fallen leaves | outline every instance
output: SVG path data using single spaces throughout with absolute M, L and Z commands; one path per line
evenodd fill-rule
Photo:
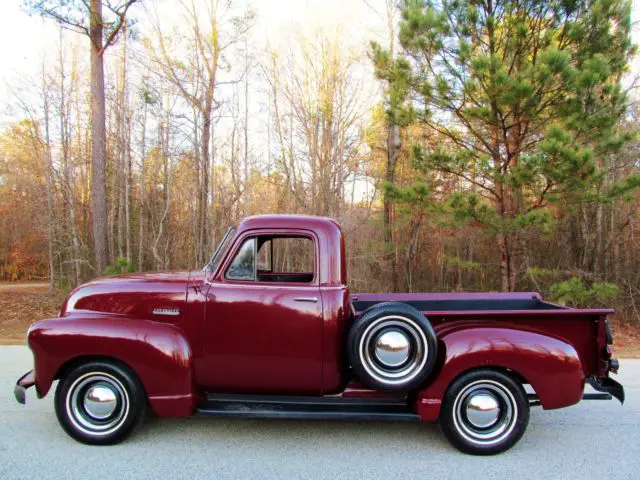
M 65 297 L 65 293 L 42 291 L 42 289 L 25 287 L 20 289 L 0 289 L 0 344 L 25 344 L 27 330 L 30 324 L 37 320 L 57 316 Z

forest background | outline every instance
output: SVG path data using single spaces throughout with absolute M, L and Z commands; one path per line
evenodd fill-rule
M 347 243 L 349 281 L 353 291 L 539 291 L 552 300 L 569 305 L 616 307 L 619 328 L 640 327 L 640 107 L 637 102 L 636 18 L 640 7 L 625 1 L 403 0 L 294 1 L 166 0 L 29 0 L 5 6 L 8 29 L 2 32 L 0 106 L 0 280 L 7 282 L 47 281 L 52 292 L 62 292 L 99 275 L 133 271 L 203 268 L 226 228 L 248 215 L 274 212 L 332 216 L 341 223 Z

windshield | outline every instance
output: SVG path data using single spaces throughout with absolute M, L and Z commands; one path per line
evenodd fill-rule
M 214 271 L 227 249 L 230 243 L 234 236 L 235 231 L 235 227 L 229 227 L 226 232 L 215 251 L 212 258 L 209 263 L 205 266 L 203 270 L 210 272 Z

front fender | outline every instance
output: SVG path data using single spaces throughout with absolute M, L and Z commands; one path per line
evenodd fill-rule
M 36 323 L 29 330 L 28 341 L 34 355 L 36 391 L 39 397 L 45 396 L 62 367 L 75 360 L 80 360 L 84 357 L 110 357 L 125 363 L 137 374 L 145 389 L 152 409 L 160 416 L 183 416 L 193 412 L 196 396 L 194 389 L 192 351 L 184 335 L 176 326 L 147 320 L 102 314 L 88 313 L 44 320 Z
M 444 352 L 427 386 L 419 392 L 416 401 L 416 409 L 423 421 L 435 421 L 438 417 L 441 404 L 448 387 L 455 378 L 466 371 L 479 368 L 497 368 L 511 370 L 525 379 L 533 388 L 540 399 L 541 405 L 546 409 L 559 408 L 575 404 L 581 400 L 584 387 L 585 378 L 580 359 L 574 347 L 567 342 L 538 333 L 508 328 L 486 327 L 473 327 L 450 331 L 440 338 L 440 352 Z

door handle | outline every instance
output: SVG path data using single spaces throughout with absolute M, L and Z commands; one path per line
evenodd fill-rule
M 293 299 L 295 300 L 293 301 L 302 302 L 316 303 L 318 302 L 318 298 L 316 297 L 297 297 Z

